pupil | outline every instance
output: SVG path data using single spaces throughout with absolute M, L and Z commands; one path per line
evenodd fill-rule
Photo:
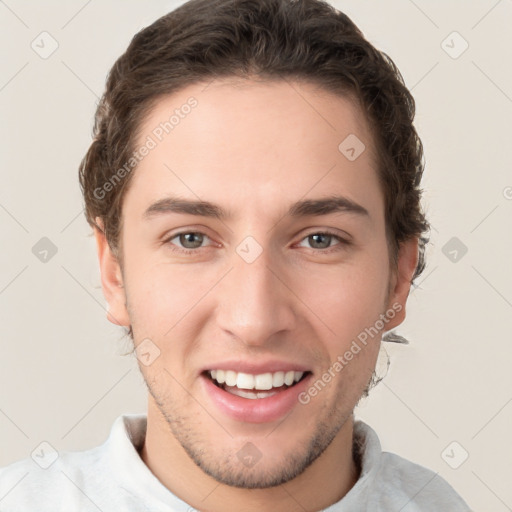
M 185 233 L 187 234 L 183 234 L 179 237 L 181 238 L 180 243 L 186 248 L 196 248 L 201 246 L 202 240 L 202 235 L 198 233 Z M 199 241 L 196 240 L 194 246 L 194 237 L 199 237 Z M 188 243 L 192 243 L 192 246 L 187 246 Z
M 327 239 L 327 246 L 325 247 L 328 247 L 329 243 L 328 243 L 331 237 L 331 235 L 321 234 L 313 234 L 315 235 L 310 235 L 310 238 L 314 240 L 313 242 L 313 246 L 318 243 L 317 238 L 319 237 L 323 237 Z M 322 245 L 321 241 L 320 244 L 321 245 Z

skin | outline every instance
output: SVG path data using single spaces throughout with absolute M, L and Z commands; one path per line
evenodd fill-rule
M 305 83 L 240 81 L 224 79 L 207 84 L 196 84 L 159 100 L 142 124 L 138 144 L 192 95 L 199 103 L 138 165 L 123 203 L 121 243 L 122 266 L 113 254 L 101 230 L 95 229 L 103 290 L 109 305 L 109 321 L 133 328 L 135 346 L 149 337 L 161 353 L 148 367 L 138 363 L 149 391 L 147 436 L 140 457 L 166 487 L 197 510 L 218 511 L 226 510 L 261 511 L 319 510 L 343 498 L 360 476 L 352 458 L 353 410 L 369 381 L 380 349 L 380 336 L 375 337 L 306 406 L 298 403 L 286 417 L 271 423 L 238 422 L 218 410 L 200 384 L 199 371 L 213 361 L 277 359 L 307 364 L 318 379 L 361 333 L 396 303 L 403 308 L 384 326 L 386 331 L 402 323 L 411 279 L 417 263 L 417 238 L 401 245 L 396 273 L 391 267 L 385 232 L 383 193 L 378 183 L 372 139 L 361 110 L 350 100 Z M 170 194 L 213 202 L 233 212 L 233 218 L 224 220 L 174 213 L 142 218 L 147 206 Z M 299 200 L 325 197 L 334 194 L 344 195 L 368 209 L 369 217 L 346 212 L 297 219 L 284 216 L 291 204 Z M 355 161 L 349 161 L 337 147 L 351 132 L 364 142 L 366 149 Z M 249 235 L 261 245 L 262 254 L 250 265 L 236 253 L 236 247 Z M 254 467 L 244 467 L 235 454 L 249 441 L 263 454 Z M 335 237 L 313 240 L 308 236 L 329 229 L 352 243 L 342 245 Z M 202 242 L 174 236 L 176 232 L 203 233 Z M 196 250 L 194 254 L 180 254 L 171 248 Z

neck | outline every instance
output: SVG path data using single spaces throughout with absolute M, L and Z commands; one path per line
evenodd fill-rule
M 348 419 L 328 447 L 302 474 L 280 486 L 263 489 L 243 489 L 222 484 L 203 472 L 191 459 L 172 433 L 162 415 L 151 400 L 148 408 L 147 427 L 145 442 L 140 454 L 143 461 L 164 486 L 180 499 L 198 510 L 206 510 L 210 512 L 225 512 L 227 502 L 230 509 L 258 512 L 262 510 L 271 510 L 275 512 L 288 512 L 297 510 L 298 504 L 302 510 L 319 510 L 327 507 L 343 498 L 356 482 L 359 477 L 359 469 L 353 459 L 352 452 L 353 428 L 353 415 Z

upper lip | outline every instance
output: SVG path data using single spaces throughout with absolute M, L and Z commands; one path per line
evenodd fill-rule
M 255 375 L 267 373 L 274 373 L 280 371 L 286 372 L 289 371 L 303 371 L 301 372 L 311 371 L 310 368 L 302 364 L 288 361 L 270 360 L 262 362 L 235 360 L 228 360 L 224 361 L 212 363 L 205 367 L 201 370 L 201 374 L 206 371 L 217 369 L 224 370 L 230 370 Z

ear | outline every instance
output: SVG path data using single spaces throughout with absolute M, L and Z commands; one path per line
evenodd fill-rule
M 394 317 L 387 322 L 386 327 L 386 332 L 399 325 L 404 321 L 406 314 L 406 302 L 410 291 L 412 279 L 417 266 L 419 254 L 418 252 L 419 242 L 419 238 L 412 238 L 400 244 L 396 271 L 393 273 L 387 305 L 388 309 L 393 309 L 396 313 Z
M 126 298 L 121 269 L 117 258 L 113 253 L 109 245 L 105 236 L 103 222 L 98 216 L 96 222 L 100 228 L 94 227 L 94 231 L 100 268 L 103 294 L 106 299 L 108 304 L 107 319 L 114 324 L 122 326 L 130 326 L 130 321 L 126 305 Z

